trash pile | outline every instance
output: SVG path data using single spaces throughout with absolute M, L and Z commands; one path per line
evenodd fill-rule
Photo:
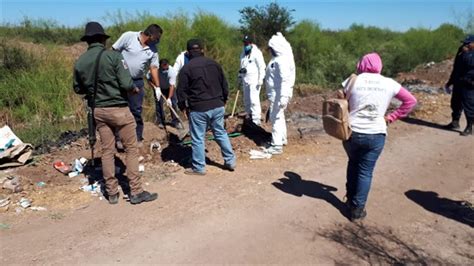
M 28 193 L 25 192 L 22 183 L 22 178 L 18 176 L 10 175 L 4 172 L 0 172 L 0 183 L 2 187 L 2 194 L 0 194 L 0 213 L 3 213 L 9 211 L 11 207 L 16 213 L 20 213 L 27 209 L 35 211 L 46 211 L 47 209 L 41 206 L 33 206 L 32 200 L 27 197 Z M 44 186 L 44 183 L 39 185 Z M 8 193 L 10 194 L 4 194 L 4 192 Z
M 27 143 L 23 143 L 12 131 L 9 126 L 5 126 L 0 129 L 0 169 L 10 167 L 19 166 L 23 165 L 29 160 L 32 153 L 33 149 L 32 145 Z

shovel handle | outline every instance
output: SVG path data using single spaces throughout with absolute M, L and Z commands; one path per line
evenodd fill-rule
M 235 116 L 234 115 L 236 107 L 237 102 L 239 95 L 240 90 L 237 90 L 237 92 L 233 107 L 232 112 L 230 116 L 231 118 Z
M 178 114 L 177 113 L 172 106 L 168 106 L 169 108 L 176 117 L 183 127 L 185 126 L 182 120 Z M 161 96 L 165 102 L 165 105 L 167 100 L 166 98 L 162 93 Z

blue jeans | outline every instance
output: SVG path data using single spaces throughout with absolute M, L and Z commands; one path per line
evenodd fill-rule
M 386 135 L 384 134 L 365 134 L 353 132 L 349 140 L 342 142 L 349 159 L 347 169 L 346 195 L 352 207 L 360 208 L 364 208 L 366 204 L 371 184 L 372 177 L 376 162 L 380 155 L 384 147 Z
M 143 135 L 144 123 L 142 117 L 142 108 L 144 96 L 145 95 L 144 88 L 144 83 L 143 79 L 136 79 L 138 80 L 133 80 L 134 86 L 140 89 L 139 93 L 135 94 L 129 94 L 128 97 L 128 101 L 130 110 L 134 117 L 136 124 L 136 130 L 137 138 L 138 142 L 143 140 Z
M 208 124 L 211 127 L 215 140 L 221 148 L 221 152 L 224 159 L 224 164 L 235 168 L 236 160 L 228 135 L 224 127 L 224 107 L 219 107 L 203 112 L 191 111 L 189 122 L 192 141 L 192 167 L 193 171 L 204 173 L 205 171 L 205 140 Z

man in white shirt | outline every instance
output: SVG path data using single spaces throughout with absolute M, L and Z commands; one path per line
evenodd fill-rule
M 137 125 L 136 129 L 138 142 L 141 143 L 143 140 L 143 130 L 142 107 L 144 95 L 144 84 L 143 77 L 148 67 L 153 81 L 155 93 L 158 97 L 161 97 L 161 92 L 158 73 L 159 63 L 159 58 L 156 46 L 159 42 L 163 31 L 159 25 L 155 24 L 151 24 L 142 32 L 133 32 L 131 31 L 123 33 L 121 36 L 111 47 L 115 50 L 121 52 L 124 58 L 124 65 L 129 71 L 132 77 L 135 86 L 140 91 L 136 94 L 128 94 L 128 100 L 130 109 L 135 119 Z
M 253 42 L 252 38 L 246 34 L 243 39 L 243 49 L 240 55 L 240 60 L 239 81 L 242 85 L 243 89 L 245 111 L 255 125 L 261 125 L 261 114 L 260 91 L 265 75 L 265 63 L 262 52 L 259 49 Z

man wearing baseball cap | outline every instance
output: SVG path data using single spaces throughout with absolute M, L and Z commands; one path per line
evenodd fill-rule
M 262 84 L 265 77 L 265 67 L 266 67 L 263 55 L 259 48 L 254 44 L 251 36 L 245 35 L 243 39 L 243 49 L 240 55 L 240 68 L 238 76 L 239 82 L 241 83 L 243 90 L 244 102 L 245 110 L 249 119 L 256 125 L 261 125 L 261 114 L 260 93 Z
M 178 93 L 178 105 L 181 110 L 188 113 L 190 129 L 192 141 L 192 169 L 186 170 L 184 174 L 197 175 L 206 175 L 205 140 L 206 132 L 209 126 L 213 133 L 215 139 L 220 147 L 224 162 L 223 168 L 232 172 L 236 166 L 236 157 L 234 153 L 228 136 L 224 126 L 224 107 L 228 97 L 228 86 L 221 66 L 213 60 L 204 56 L 202 42 L 198 39 L 192 39 L 187 42 L 187 49 L 190 60 L 180 71 L 177 93 Z

